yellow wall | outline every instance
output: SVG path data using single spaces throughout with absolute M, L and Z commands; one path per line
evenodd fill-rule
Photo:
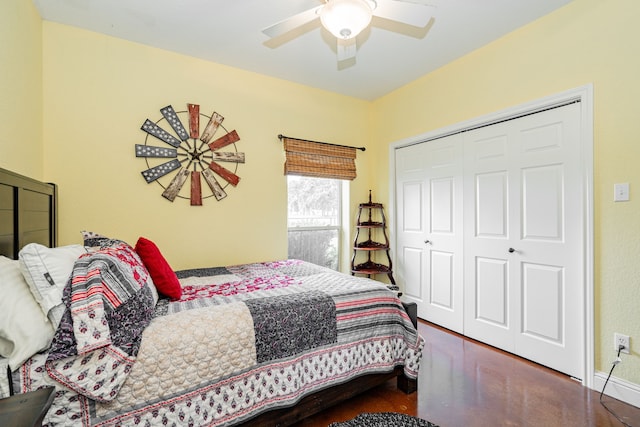
M 171 265 L 177 269 L 287 258 L 286 205 L 286 180 L 283 174 L 283 150 L 277 134 L 352 145 L 367 145 L 368 104 L 362 101 L 200 60 L 55 23 L 44 22 L 44 130 L 45 178 L 60 185 L 60 244 L 79 243 L 81 230 L 86 229 L 120 238 L 134 244 L 140 234 L 156 242 Z M 239 166 L 240 185 L 227 188 L 228 197 L 218 202 L 214 198 L 206 199 L 202 207 L 191 207 L 187 200 L 177 199 L 173 204 L 161 197 L 162 189 L 157 183 L 147 184 L 139 172 L 147 168 L 145 161 L 134 156 L 134 144 L 143 144 L 146 134 L 139 129 L 146 118 L 156 121 L 161 117 L 159 109 L 171 103 L 177 111 L 185 110 L 187 103 L 199 104 L 205 115 L 215 111 L 223 115 L 225 128 L 237 131 L 241 138 L 237 149 L 246 153 L 246 163 Z M 359 176 L 352 185 L 353 204 L 367 195 L 366 154 L 358 157 Z M 154 145 L 167 146 L 160 141 Z
M 31 1 L 17 0 L 1 0 L 0 5 L 0 167 L 38 179 L 42 179 L 42 43 L 41 19 Z
M 385 125 L 375 131 L 377 164 L 386 171 L 373 180 L 383 201 L 389 198 L 387 152 L 390 143 L 590 83 L 594 85 L 594 116 L 595 280 L 596 370 L 607 371 L 615 355 L 613 349 L 613 333 L 618 332 L 630 335 L 634 356 L 626 356 L 614 375 L 640 385 L 640 236 L 640 145 L 638 138 L 640 127 L 638 100 L 640 96 L 640 27 L 636 24 L 640 13 L 640 3 L 636 0 L 619 0 L 604 2 L 597 0 L 576 0 L 569 5 L 374 102 L 375 116 L 384 117 Z M 631 187 L 631 202 L 613 203 L 613 183 L 629 182 Z

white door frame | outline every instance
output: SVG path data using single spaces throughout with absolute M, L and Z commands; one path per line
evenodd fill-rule
M 593 84 L 588 84 L 583 86 L 496 112 L 394 142 L 389 145 L 389 210 L 387 214 L 389 229 L 394 231 L 396 225 L 395 150 L 405 146 L 429 141 L 460 132 L 552 108 L 574 101 L 579 101 L 581 106 L 581 152 L 582 178 L 584 186 L 584 212 L 585 216 L 584 237 L 585 246 L 583 255 L 584 265 L 585 288 L 583 306 L 584 319 L 583 340 L 584 346 L 583 350 L 584 372 L 582 384 L 587 387 L 593 389 L 595 367 L 594 344 L 594 286 L 593 211 Z M 396 263 L 396 246 L 395 233 L 392 231 L 390 238 L 392 262 Z

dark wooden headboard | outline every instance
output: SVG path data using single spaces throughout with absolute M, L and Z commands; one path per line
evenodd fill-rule
M 0 168 L 0 254 L 17 260 L 19 250 L 28 243 L 37 243 L 54 248 L 57 244 L 57 188 L 55 184 L 44 183 Z

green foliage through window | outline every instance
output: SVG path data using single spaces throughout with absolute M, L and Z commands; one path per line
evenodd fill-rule
M 342 184 L 340 180 L 320 178 L 313 178 L 288 175 L 288 254 L 289 258 L 301 259 L 337 270 L 339 266 L 339 241 L 341 222 L 341 190 Z

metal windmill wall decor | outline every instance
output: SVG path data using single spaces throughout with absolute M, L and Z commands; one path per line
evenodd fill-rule
M 177 198 L 189 199 L 192 206 L 202 206 L 202 200 L 213 196 L 218 202 L 227 196 L 225 189 L 228 185 L 237 186 L 241 178 L 237 174 L 238 165 L 245 162 L 245 154 L 237 150 L 236 144 L 240 139 L 236 130 L 228 131 L 222 126 L 223 116 L 214 111 L 210 116 L 200 113 L 200 106 L 196 104 L 187 104 L 187 110 L 176 112 L 170 104 L 160 110 L 162 117 L 156 121 L 146 119 L 141 128 L 146 134 L 144 144 L 135 144 L 135 156 L 144 159 L 148 168 L 141 173 L 147 183 L 157 182 L 164 190 L 162 196 L 172 202 Z M 180 194 L 188 178 L 190 178 L 190 190 L 187 195 Z M 210 190 L 203 193 L 202 178 Z M 171 147 L 156 146 L 152 144 L 160 141 Z M 215 139 L 212 139 L 219 130 L 225 133 Z M 184 128 L 183 119 L 188 121 L 188 131 Z M 200 129 L 201 121 L 206 124 L 201 133 Z M 165 129 L 165 122 L 170 126 L 172 132 Z M 226 163 L 227 167 L 220 165 Z

